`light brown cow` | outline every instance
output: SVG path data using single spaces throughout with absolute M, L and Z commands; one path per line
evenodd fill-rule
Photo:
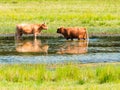
M 69 39 L 73 40 L 75 38 L 79 39 L 77 40 L 83 39 L 87 39 L 88 37 L 86 28 L 82 27 L 81 28 L 73 27 L 64 28 L 66 27 L 61 27 L 57 29 L 57 33 L 59 33 L 63 35 L 67 40 Z
M 19 52 L 36 52 L 43 53 L 47 53 L 48 51 L 49 46 L 45 44 L 45 45 L 42 44 L 40 40 L 34 39 L 34 41 L 29 40 L 17 42 L 16 45 L 16 51 Z
M 57 52 L 57 54 L 83 54 L 87 53 L 88 49 L 88 40 L 79 40 L 81 41 L 76 41 L 70 42 L 70 41 L 65 43 Z
M 41 33 L 41 32 L 43 29 L 46 30 L 48 29 L 47 25 L 44 23 L 42 24 L 18 24 L 16 27 L 16 36 L 15 34 L 16 38 L 16 39 L 20 39 L 23 34 L 34 34 L 34 37 L 36 40 L 36 36 L 40 33 Z

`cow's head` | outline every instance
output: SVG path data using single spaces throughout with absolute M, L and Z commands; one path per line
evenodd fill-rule
M 64 27 L 60 27 L 57 29 L 57 33 L 63 33 L 64 31 Z
M 42 23 L 44 24 L 40 24 L 40 29 L 48 30 L 46 29 L 48 29 L 48 25 L 47 27 L 46 23 Z

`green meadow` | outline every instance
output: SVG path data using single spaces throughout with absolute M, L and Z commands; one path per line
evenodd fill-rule
M 56 33 L 56 29 L 61 26 L 70 27 L 86 27 L 88 30 L 89 34 L 95 35 L 98 34 L 103 35 L 110 34 L 120 34 L 120 5 L 120 0 L 0 0 L 0 33 L 3 34 L 13 34 L 15 31 L 16 24 L 23 23 L 41 23 L 46 22 L 49 27 L 49 30 L 47 31 L 43 31 L 43 33 L 51 34 L 55 34 Z
M 77 90 L 83 89 L 81 90 L 102 90 L 100 89 L 107 90 L 118 90 L 120 87 L 120 65 L 119 63 L 105 64 L 81 64 L 70 63 L 66 64 L 50 65 L 35 64 L 33 65 L 29 64 L 19 65 L 1 65 L 0 68 L 0 89 L 3 90 L 27 90 L 41 90 L 39 89 L 46 90 L 68 90 L 72 89 Z
M 86 27 L 88 31 L 89 35 L 120 35 L 120 0 L 0 0 L 0 34 L 13 34 L 15 33 L 16 25 L 22 23 L 41 23 L 46 22 L 49 28 L 47 31 L 43 31 L 42 33 L 44 34 L 48 34 L 52 35 L 56 34 L 56 32 L 57 28 L 61 26 L 70 27 Z M 82 64 L 71 63 L 67 64 L 48 65 L 36 64 L 1 64 L 0 67 L 0 90 L 119 90 L 120 88 L 120 64 L 118 63 L 100 64 Z

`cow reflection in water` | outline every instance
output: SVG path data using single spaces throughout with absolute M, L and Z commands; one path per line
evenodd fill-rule
M 68 41 L 64 44 L 66 45 L 61 46 L 61 47 L 57 53 L 58 54 L 82 54 L 87 53 L 88 45 L 88 40 L 82 40 L 78 41 Z
M 49 46 L 47 45 L 43 45 L 41 42 L 41 40 L 34 39 L 33 41 L 30 40 L 20 41 L 16 43 L 16 51 L 19 52 L 34 52 L 47 53 L 48 51 Z

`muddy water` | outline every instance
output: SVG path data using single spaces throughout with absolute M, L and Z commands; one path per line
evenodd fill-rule
M 68 40 L 68 41 L 63 38 L 42 37 L 40 37 L 36 40 L 32 40 L 34 39 L 31 37 L 24 37 L 23 40 L 19 41 L 15 41 L 13 37 L 0 37 L 0 63 L 3 64 L 23 63 L 57 63 L 74 62 L 87 63 L 110 62 L 120 62 L 120 37 L 104 37 L 90 38 L 89 41 L 85 40 L 79 40 L 81 41 L 76 40 L 72 41 Z

